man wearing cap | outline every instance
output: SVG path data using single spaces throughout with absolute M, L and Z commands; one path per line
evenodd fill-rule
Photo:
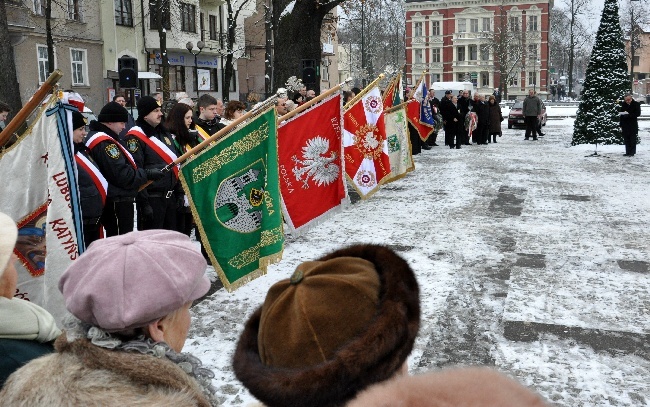
M 86 137 L 85 144 L 90 152 L 90 156 L 108 184 L 108 188 L 105 206 L 102 212 L 100 221 L 106 230 L 107 237 L 124 234 L 133 230 L 134 209 L 133 205 L 139 188 L 149 180 L 158 179 L 160 171 L 149 171 L 137 166 L 132 156 L 119 141 L 119 133 L 123 130 L 128 119 L 128 113 L 125 108 L 115 102 L 109 102 L 101 110 L 97 121 L 91 121 L 89 126 L 90 131 Z
M 444 127 L 445 133 L 445 145 L 452 147 L 454 144 L 454 137 L 456 134 L 457 121 L 454 120 L 458 114 L 457 110 L 453 104 L 451 100 L 453 95 L 451 90 L 445 91 L 445 96 L 440 103 L 440 112 L 443 118 Z
M 126 133 L 125 140 L 127 149 L 132 155 L 138 167 L 157 172 L 177 159 L 180 154 L 171 135 L 162 124 L 163 113 L 159 104 L 153 97 L 144 96 L 137 103 L 138 115 L 135 126 Z M 176 211 L 178 205 L 183 205 L 182 199 L 183 195 L 178 182 L 178 169 L 175 165 L 171 170 L 162 173 L 161 177 L 137 194 L 138 230 L 157 229 L 176 230 Z

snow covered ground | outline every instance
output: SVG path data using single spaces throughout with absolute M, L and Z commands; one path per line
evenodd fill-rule
M 648 191 L 650 168 L 650 121 L 640 121 L 642 143 L 635 157 L 623 157 L 624 146 L 598 146 L 598 156 L 591 156 L 594 146 L 570 146 L 573 119 L 550 120 L 540 141 L 523 141 L 523 130 L 505 128 L 497 144 L 452 150 L 442 146 L 444 137 L 439 137 L 439 146 L 415 156 L 416 169 L 406 177 L 387 185 L 369 200 L 353 203 L 344 213 L 301 237 L 287 239 L 283 260 L 269 269 L 269 274 L 230 294 L 221 289 L 193 308 L 193 326 L 184 350 L 194 353 L 217 374 L 214 383 L 224 406 L 246 405 L 254 400 L 233 375 L 230 361 L 239 335 L 248 316 L 262 303 L 267 290 L 277 280 L 289 277 L 300 262 L 313 259 L 342 246 L 363 241 L 389 245 L 409 262 L 417 274 L 421 288 L 422 320 L 419 336 L 408 364 L 412 374 L 446 366 L 478 364 L 490 365 L 513 376 L 559 406 L 650 406 L 650 233 L 650 197 Z

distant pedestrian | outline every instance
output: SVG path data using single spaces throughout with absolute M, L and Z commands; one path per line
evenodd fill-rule
M 632 94 L 629 93 L 624 96 L 624 101 L 620 103 L 620 124 L 625 142 L 625 150 L 626 148 L 625 156 L 634 156 L 636 152 L 636 148 L 638 133 L 638 118 L 641 113 L 640 103 L 633 99 Z
M 533 140 L 538 140 L 537 135 L 537 130 L 538 120 L 540 120 L 542 111 L 542 103 L 538 96 L 536 96 L 534 90 L 530 88 L 529 95 L 523 100 L 523 107 L 522 111 L 525 118 L 526 129 L 525 136 L 525 140 L 529 140 L 532 133 Z
M 472 134 L 472 136 L 476 143 L 482 145 L 486 145 L 488 140 L 490 120 L 489 108 L 485 100 L 485 96 L 476 92 L 472 106 L 472 111 L 476 113 L 477 119 L 477 123 L 476 128 Z
M 500 105 L 498 104 L 494 95 L 490 95 L 488 103 L 490 123 L 489 128 L 488 143 L 492 137 L 492 143 L 497 143 L 497 137 L 501 137 L 501 123 L 503 119 Z

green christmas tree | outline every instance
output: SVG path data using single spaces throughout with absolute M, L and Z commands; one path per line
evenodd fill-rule
M 621 26 L 620 26 L 617 0 L 606 0 L 596 38 L 588 66 L 581 99 L 574 126 L 572 145 L 583 144 L 625 144 L 619 126 L 618 101 L 622 99 L 625 93 L 631 92 L 631 84 L 629 76 Z

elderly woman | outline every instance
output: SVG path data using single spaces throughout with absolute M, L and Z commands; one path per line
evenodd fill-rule
M 206 262 L 186 235 L 174 231 L 150 230 L 134 232 L 97 241 L 66 270 L 58 283 L 67 308 L 72 315 L 65 323 L 65 332 L 55 342 L 56 353 L 34 360 L 11 375 L 0 395 L 0 405 L 27 405 L 70 406 L 83 405 L 110 406 L 206 406 L 217 404 L 211 384 L 213 372 L 201 367 L 201 362 L 192 355 L 181 353 L 190 325 L 189 305 L 208 291 L 210 283 L 205 274 Z
M 0 389 L 10 374 L 31 360 L 54 351 L 52 341 L 56 339 L 61 333 L 57 327 L 53 317 L 45 310 L 32 302 L 14 297 L 16 293 L 17 273 L 15 266 L 17 259 L 13 252 L 17 238 L 18 232 L 15 222 L 6 214 L 0 213 Z M 3 404 L 4 398 L 0 397 L 0 404 Z

